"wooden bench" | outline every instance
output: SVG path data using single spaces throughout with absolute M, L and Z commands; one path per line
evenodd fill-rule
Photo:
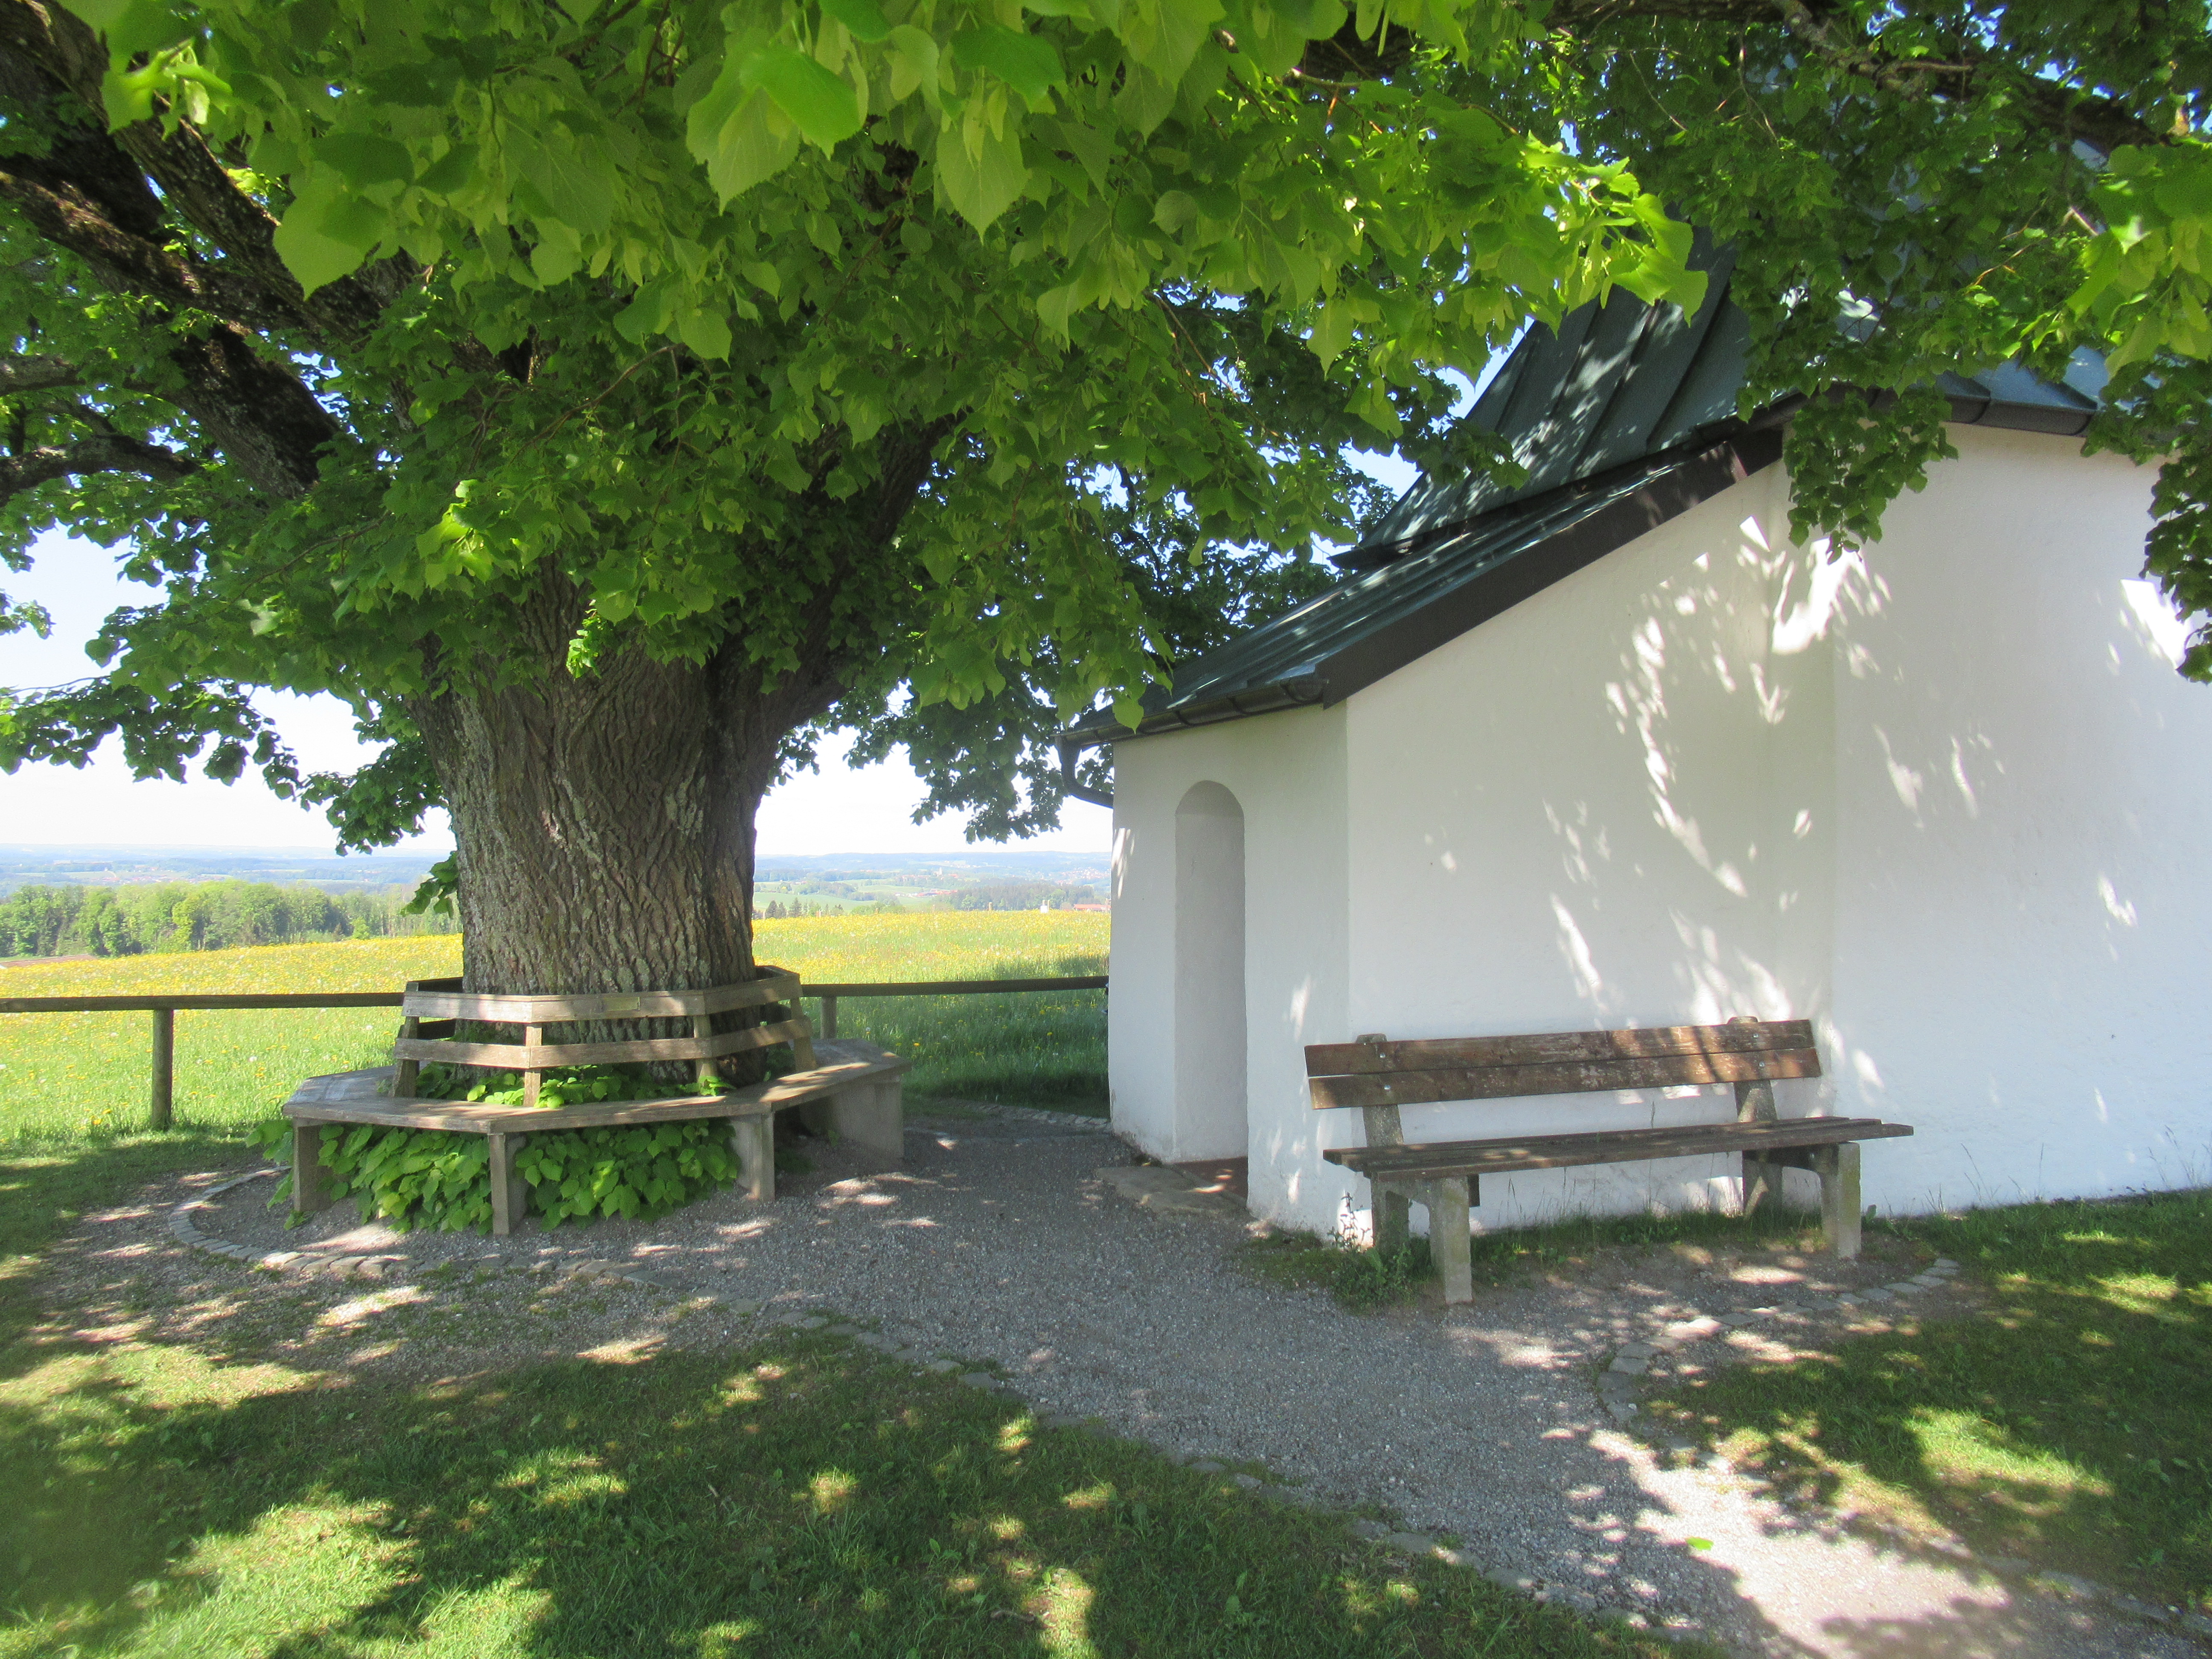
M 514 1157 L 532 1132 L 715 1118 L 725 1119 L 747 1194 L 763 1202 L 775 1197 L 774 1119 L 778 1111 L 799 1109 L 810 1127 L 860 1149 L 885 1169 L 902 1162 L 902 1074 L 913 1063 L 861 1041 L 814 1043 L 811 1024 L 795 1012 L 801 992 L 797 975 L 768 968 L 754 981 L 693 991 L 580 996 L 484 996 L 463 994 L 458 980 L 412 981 L 406 988 L 393 1065 L 308 1079 L 287 1103 L 283 1112 L 293 1125 L 293 1209 L 300 1214 L 319 1211 L 333 1201 L 320 1152 L 325 1126 L 366 1125 L 484 1134 L 489 1142 L 495 1235 L 506 1236 L 527 1212 L 528 1186 L 514 1169 Z M 656 1100 L 538 1107 L 540 1073 L 552 1067 L 691 1060 L 702 1083 L 723 1055 L 788 1044 L 797 1070 L 749 1087 Z M 411 1091 L 425 1060 L 520 1073 L 526 1103 L 515 1106 L 416 1097 Z M 574 1023 L 689 1018 L 692 1036 L 569 1043 L 546 1042 L 546 1028 Z M 790 1004 L 793 1018 L 723 1032 L 711 1029 L 716 1013 Z M 460 1020 L 520 1025 L 523 1044 L 463 1042 L 452 1036 Z
M 1479 1204 L 1482 1175 L 1729 1152 L 1741 1154 L 1746 1212 L 1779 1188 L 1781 1167 L 1803 1167 L 1820 1176 L 1825 1242 L 1838 1257 L 1856 1257 L 1860 1248 L 1860 1140 L 1911 1135 L 1911 1127 L 1860 1118 L 1778 1118 L 1772 1080 L 1820 1075 L 1810 1022 L 1737 1019 L 1726 1024 L 1394 1042 L 1380 1034 L 1304 1050 L 1312 1105 L 1318 1109 L 1358 1107 L 1364 1115 L 1365 1146 L 1325 1150 L 1325 1158 L 1368 1176 L 1373 1186 L 1376 1243 L 1386 1250 L 1404 1247 L 1410 1201 L 1424 1203 L 1448 1303 L 1472 1297 L 1469 1208 Z M 1526 1135 L 1500 1139 L 1409 1145 L 1403 1141 L 1399 1108 L 1413 1104 L 1725 1083 L 1735 1085 L 1736 1121 L 1717 1124 Z

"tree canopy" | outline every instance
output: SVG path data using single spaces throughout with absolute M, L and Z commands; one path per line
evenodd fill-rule
M 1613 289 L 1694 305 L 1692 225 L 1735 246 L 1733 294 L 1755 323 L 1749 409 L 1802 396 L 1788 444 L 1802 528 L 1876 535 L 1882 506 L 1947 450 L 1934 375 L 2015 359 L 2054 374 L 2082 349 L 2103 354 L 2114 375 L 2092 441 L 2164 463 L 2149 563 L 2192 618 L 2212 612 L 2212 460 L 2201 434 L 2212 341 L 2212 161 L 2201 140 L 2211 59 L 2203 5 L 2182 0 L 0 0 L 0 558 L 21 569 L 34 537 L 58 527 L 113 545 L 166 599 L 103 629 L 104 675 L 0 703 L 0 759 L 79 759 L 116 732 L 143 771 L 263 769 L 328 805 L 348 844 L 389 841 L 461 790 L 462 702 L 657 673 L 716 676 L 712 717 L 744 733 L 749 801 L 830 722 L 860 726 L 865 753 L 908 743 L 936 794 L 1000 833 L 1049 823 L 1060 796 L 1044 744 L 1056 719 L 1105 695 L 1124 708 L 1173 657 L 1316 586 L 1315 544 L 1352 534 L 1375 504 L 1345 452 L 1396 448 L 1432 469 L 1502 464 L 1452 423 L 1461 389 L 1516 333 Z M 338 695 L 389 750 L 359 775 L 303 780 L 249 697 L 257 685 Z M 2185 671 L 2212 678 L 2212 638 L 2198 629 Z

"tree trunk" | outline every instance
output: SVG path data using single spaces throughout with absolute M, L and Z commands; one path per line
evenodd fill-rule
M 519 684 L 496 684 L 488 672 L 410 703 L 440 778 L 457 840 L 465 988 L 472 993 L 584 994 L 696 988 L 750 978 L 755 811 L 776 775 L 778 740 L 827 707 L 836 690 L 825 677 L 799 676 L 769 692 L 738 651 L 726 651 L 703 665 L 653 663 L 635 650 L 624 652 L 584 677 L 568 672 L 564 653 L 583 611 L 580 599 L 564 583 L 550 582 L 515 613 L 514 657 L 536 671 Z M 637 1021 L 606 1036 L 656 1035 Z

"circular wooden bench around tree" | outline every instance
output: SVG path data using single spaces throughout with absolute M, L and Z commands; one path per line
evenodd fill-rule
M 902 1160 L 902 1074 L 913 1063 L 864 1041 L 814 1042 L 811 1023 L 795 1011 L 802 991 L 796 974 L 765 966 L 755 981 L 697 990 L 585 995 L 477 995 L 461 992 L 459 980 L 423 980 L 407 984 L 392 1065 L 308 1079 L 283 1108 L 293 1127 L 293 1211 L 316 1212 L 333 1201 L 321 1154 L 325 1126 L 364 1125 L 483 1134 L 489 1139 L 494 1235 L 505 1236 L 527 1212 L 528 1190 L 514 1162 L 530 1133 L 714 1118 L 726 1119 L 747 1195 L 763 1201 L 774 1198 L 774 1116 L 779 1110 L 802 1109 L 809 1124 L 870 1155 L 878 1168 L 896 1168 Z M 544 1072 L 573 1066 L 689 1060 L 703 1085 L 723 1057 L 787 1044 L 796 1070 L 741 1088 L 654 1100 L 541 1107 L 536 1103 Z M 525 1103 L 519 1106 L 418 1097 L 413 1091 L 425 1061 L 520 1073 Z M 548 1029 L 571 1024 L 689 1018 L 692 1035 L 565 1042 L 548 1041 Z M 716 1032 L 715 1016 L 781 1004 L 794 1010 L 789 1018 Z M 520 1025 L 520 1044 L 465 1040 L 454 1034 L 463 1023 Z

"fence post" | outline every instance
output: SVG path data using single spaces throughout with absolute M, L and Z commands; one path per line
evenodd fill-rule
M 168 1006 L 152 1009 L 149 1128 L 156 1132 L 167 1131 L 172 1127 L 175 1010 Z
M 822 1035 L 825 1040 L 834 1040 L 837 1035 L 837 998 L 834 996 L 823 996 L 820 998 L 823 1014 Z

